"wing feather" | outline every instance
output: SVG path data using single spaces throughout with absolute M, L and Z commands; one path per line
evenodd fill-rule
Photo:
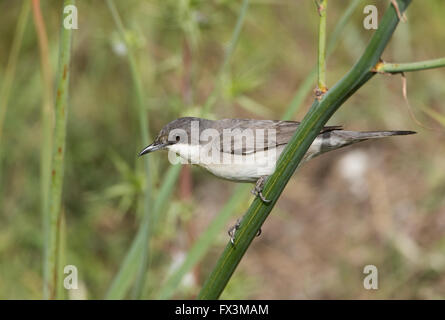
M 234 154 L 251 154 L 260 151 L 265 151 L 268 149 L 287 144 L 294 134 L 301 122 L 293 121 L 269 120 L 237 119 L 224 119 L 217 120 L 215 124 L 221 131 L 219 148 L 222 152 Z M 325 126 L 319 134 L 334 130 L 342 130 L 342 126 Z

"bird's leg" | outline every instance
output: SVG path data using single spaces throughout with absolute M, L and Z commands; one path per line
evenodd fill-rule
M 241 223 L 241 219 L 237 219 L 237 220 L 236 224 L 229 228 L 228 233 L 228 234 L 230 237 L 230 241 L 234 246 L 235 237 L 235 233 L 239 228 Z M 262 232 L 261 227 L 258 231 L 256 236 L 258 237 Z
M 263 188 L 267 178 L 269 177 L 267 176 L 261 176 L 257 181 L 255 186 L 251 193 L 255 195 L 255 196 L 259 196 L 261 200 L 265 203 L 269 203 L 272 201 L 267 199 L 266 199 L 262 193 Z
M 236 230 L 238 230 L 240 226 L 241 219 L 237 219 L 237 220 L 236 224 L 229 228 L 228 233 L 228 234 L 230 237 L 230 241 L 234 246 L 235 234 Z
M 254 188 L 251 192 L 256 196 L 259 196 L 262 201 L 266 203 L 270 203 L 272 201 L 267 199 L 266 199 L 262 193 L 263 188 L 266 180 L 267 180 L 268 176 L 261 176 L 257 181 Z M 238 219 L 235 225 L 231 227 L 228 231 L 232 245 L 234 245 L 235 237 L 235 233 L 239 228 L 241 223 L 241 219 Z M 258 231 L 256 236 L 259 237 L 262 232 L 261 227 Z

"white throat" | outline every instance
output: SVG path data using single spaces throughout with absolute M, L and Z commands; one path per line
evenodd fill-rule
M 207 146 L 191 145 L 178 143 L 167 147 L 169 151 L 180 156 L 187 163 L 195 164 L 203 167 L 215 175 L 222 178 L 236 181 L 253 182 L 262 176 L 266 176 L 272 174 L 275 169 L 276 162 L 283 148 L 271 149 L 250 154 L 245 155 L 225 153 L 221 153 L 217 148 L 212 149 Z M 174 162 L 176 156 L 169 153 L 169 160 Z

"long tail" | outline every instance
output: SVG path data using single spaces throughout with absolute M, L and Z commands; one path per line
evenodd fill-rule
M 362 132 L 358 131 L 332 130 L 334 131 L 329 131 L 336 136 L 353 142 L 357 142 L 369 139 L 380 138 L 391 136 L 400 135 L 408 135 L 417 133 L 412 131 L 366 131 Z
M 322 153 L 347 146 L 352 144 L 370 139 L 382 138 L 390 136 L 415 134 L 417 132 L 411 131 L 376 131 L 362 132 L 354 131 L 336 130 L 332 130 L 320 134 L 317 138 L 319 145 L 319 152 L 315 152 L 311 157 L 318 155 Z

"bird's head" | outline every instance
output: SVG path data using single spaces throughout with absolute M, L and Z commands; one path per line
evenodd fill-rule
M 192 121 L 198 121 L 199 124 L 203 119 L 196 118 L 192 117 L 184 117 L 172 121 L 163 127 L 155 139 L 153 143 L 144 148 L 139 154 L 139 156 L 159 150 L 167 148 L 172 145 L 184 143 L 188 143 L 191 132 L 192 126 Z

